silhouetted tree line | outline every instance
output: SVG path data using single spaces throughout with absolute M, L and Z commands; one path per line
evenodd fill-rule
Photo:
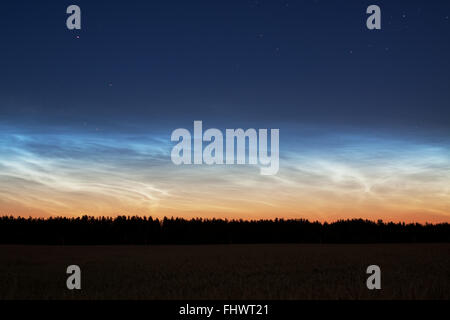
M 450 224 L 424 224 L 386 223 L 380 220 L 376 222 L 365 220 L 342 220 L 330 223 L 311 222 L 303 219 L 289 220 L 280 219 L 270 220 L 253 220 L 193 219 L 189 220 L 177 218 L 152 219 L 152 217 L 120 216 L 115 218 L 107 217 L 93 217 L 85 216 L 76 218 L 58 217 L 45 219 L 41 218 L 27 218 L 2 216 L 0 220 L 0 244 L 26 244 L 71 245 L 158 244 L 217 244 L 240 243 L 393 243 L 400 242 L 404 243 L 421 242 L 450 242 Z

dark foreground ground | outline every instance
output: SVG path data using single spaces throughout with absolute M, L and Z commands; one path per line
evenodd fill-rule
M 450 299 L 450 244 L 397 244 L 375 245 L 289 245 L 136 246 L 0 246 L 0 299 Z M 80 265 L 82 272 L 82 290 L 70 292 L 66 287 L 66 267 L 72 264 Z M 372 264 L 380 265 L 382 274 L 382 290 L 369 291 L 366 286 L 366 267 Z

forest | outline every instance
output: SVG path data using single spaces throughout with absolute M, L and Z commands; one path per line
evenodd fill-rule
M 357 219 L 336 221 L 331 223 L 312 222 L 302 219 L 247 220 L 166 218 L 160 219 L 149 217 L 129 216 L 107 217 L 97 217 L 85 216 L 73 218 L 65 217 L 35 218 L 28 218 L 8 216 L 1 216 L 0 221 L 0 244 L 63 245 L 147 245 L 170 244 L 226 244 L 277 243 L 425 243 L 450 242 L 450 223 L 434 224 L 398 223 Z

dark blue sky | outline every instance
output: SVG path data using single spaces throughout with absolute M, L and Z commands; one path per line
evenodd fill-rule
M 127 131 L 137 128 L 171 128 L 191 126 L 194 119 L 209 121 L 209 126 L 235 127 L 246 124 L 259 127 L 282 127 L 286 124 L 315 126 L 331 130 L 337 126 L 360 128 L 369 127 L 375 130 L 444 131 L 450 127 L 450 87 L 449 78 L 450 1 L 360 1 L 305 1 L 269 0 L 247 1 L 78 1 L 2 1 L 0 17 L 0 120 L 4 125 L 26 128 L 43 128 L 59 127 L 77 129 L 95 128 Z M 382 10 L 382 31 L 367 31 L 365 10 L 369 4 L 378 4 Z M 65 28 L 66 9 L 69 4 L 78 4 L 82 11 L 82 31 L 72 31 Z

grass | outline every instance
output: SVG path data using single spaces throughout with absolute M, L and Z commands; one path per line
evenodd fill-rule
M 450 299 L 450 244 L 382 244 L 366 245 L 290 244 L 286 245 L 137 246 L 0 246 L 0 299 Z M 72 264 L 80 265 L 82 272 L 82 290 L 69 291 L 66 287 L 66 267 Z M 382 273 L 382 290 L 369 291 L 366 287 L 366 267 L 372 264 L 380 265 Z

